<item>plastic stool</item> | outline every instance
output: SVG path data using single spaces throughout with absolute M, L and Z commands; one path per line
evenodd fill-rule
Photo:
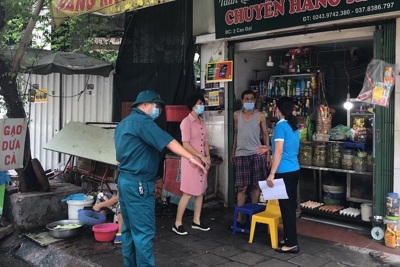
M 233 235 L 237 232 L 249 233 L 250 232 L 249 227 L 250 229 L 252 215 L 255 214 L 259 213 L 265 210 L 267 206 L 263 205 L 261 205 L 250 203 L 248 203 L 244 205 L 239 207 L 240 206 L 235 207 L 234 213 L 233 224 Z M 247 215 L 246 222 L 246 223 L 243 229 L 237 226 L 237 219 L 238 213 L 243 213 Z
M 249 243 L 253 243 L 254 234 L 256 227 L 257 223 L 267 224 L 268 226 L 272 248 L 274 249 L 278 247 L 278 227 L 283 227 L 281 214 L 278 200 L 269 200 L 265 211 L 259 213 L 252 216 L 251 228 L 250 229 Z

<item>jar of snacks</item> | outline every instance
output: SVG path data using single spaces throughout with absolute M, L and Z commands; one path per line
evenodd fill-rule
M 327 148 L 327 163 L 328 167 L 335 168 L 341 168 L 342 166 L 342 144 L 340 143 L 328 143 Z
M 354 154 L 353 150 L 349 149 L 344 149 L 342 155 L 342 168 L 348 170 L 352 170 L 353 168 L 353 164 Z
M 367 154 L 364 152 L 357 152 L 353 160 L 353 168 L 355 171 L 362 172 L 366 172 L 367 170 Z
M 327 163 L 327 156 L 326 143 L 324 142 L 318 142 L 315 146 L 314 150 L 313 159 L 313 165 L 315 166 L 322 167 L 326 167 Z
M 400 200 L 397 193 L 388 193 L 386 199 L 386 206 L 387 216 L 399 217 L 400 215 Z M 400 230 L 399 228 L 398 230 Z
M 299 155 L 299 164 L 302 165 L 309 165 L 309 166 L 313 164 L 312 160 L 313 154 L 313 147 L 311 142 L 303 142 L 300 144 Z

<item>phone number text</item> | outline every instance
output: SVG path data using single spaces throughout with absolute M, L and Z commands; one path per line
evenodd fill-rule
M 347 9 L 338 11 L 322 13 L 313 15 L 303 16 L 303 22 L 314 22 L 320 20 L 324 20 L 329 19 L 335 17 L 342 17 L 349 16 L 355 14 L 363 14 L 371 12 L 379 11 L 384 10 L 388 10 L 393 8 L 395 3 L 393 2 L 389 2 L 387 3 L 379 4 L 362 7 L 358 7 L 354 9 Z

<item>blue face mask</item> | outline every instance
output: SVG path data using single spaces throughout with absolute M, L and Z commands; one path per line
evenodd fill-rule
M 253 110 L 254 108 L 255 103 L 243 103 L 243 108 L 246 110 Z
M 149 114 L 152 119 L 154 120 L 158 118 L 160 114 L 160 112 L 159 108 L 155 107 L 152 108 L 152 112 L 153 113 Z
M 204 105 L 197 105 L 195 110 L 194 110 L 197 115 L 199 115 L 203 114 L 205 107 Z

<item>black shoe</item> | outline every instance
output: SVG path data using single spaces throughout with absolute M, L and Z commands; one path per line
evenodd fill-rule
M 283 250 L 282 247 L 280 248 L 275 249 L 275 252 L 282 253 L 297 254 L 299 253 L 299 247 L 297 246 L 292 247 L 291 249 L 287 250 Z
M 202 223 L 198 224 L 197 224 L 193 222 L 192 223 L 191 228 L 194 229 L 200 230 L 203 231 L 209 231 L 210 229 L 210 227 Z
M 278 248 L 283 248 L 281 247 L 285 246 L 285 242 L 283 240 L 278 243 Z
M 184 225 L 181 225 L 177 227 L 176 226 L 175 224 L 172 228 L 172 231 L 179 235 L 187 235 L 188 233 L 183 226 Z

